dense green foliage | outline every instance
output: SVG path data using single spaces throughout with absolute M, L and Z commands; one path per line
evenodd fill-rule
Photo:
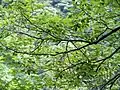
M 36 0 L 16 0 L 11 2 L 8 0 L 6 0 L 7 4 L 6 6 L 3 2 L 0 6 L 0 89 L 3 90 L 54 90 L 77 90 L 78 88 L 81 90 L 98 90 L 98 88 L 101 90 L 110 90 L 108 89 L 117 90 L 120 88 L 120 53 L 120 0 L 72 0 L 72 7 L 68 8 L 69 10 L 68 14 L 63 15 L 59 12 L 53 12 L 53 10 L 47 9 L 46 6 L 48 4 L 43 4 Z

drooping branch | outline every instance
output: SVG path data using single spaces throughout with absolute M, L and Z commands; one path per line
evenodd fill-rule
M 60 38 L 56 41 L 61 41 L 74 42 L 81 42 L 90 43 L 90 42 L 83 39 L 62 39 Z M 31 35 L 27 33 L 23 32 L 16 32 L 18 31 L 14 32 L 17 33 L 25 35 L 32 38 L 44 40 L 46 39 L 47 40 L 55 40 L 52 38 L 46 38 L 44 39 L 40 37 L 34 36 L 36 35 Z
M 32 38 L 44 40 L 40 37 L 34 36 L 27 33 L 21 32 L 14 32 L 20 34 L 25 35 Z

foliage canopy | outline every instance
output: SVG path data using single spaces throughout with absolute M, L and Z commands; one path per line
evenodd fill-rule
M 120 0 L 72 0 L 73 7 L 69 8 L 69 12 L 64 16 L 59 13 L 56 13 L 51 10 L 45 9 L 46 5 L 41 3 L 36 0 L 13 0 L 13 2 L 9 3 L 5 6 L 1 5 L 0 8 L 0 78 L 0 86 L 2 90 L 42 90 L 40 89 L 47 90 L 45 89 L 52 90 L 71 90 L 81 88 L 85 90 L 98 90 L 98 88 L 101 90 L 109 90 L 107 89 L 118 90 L 120 83 L 120 48 Z

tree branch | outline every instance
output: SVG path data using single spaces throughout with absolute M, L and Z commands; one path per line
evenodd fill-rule
M 23 52 L 15 50 L 11 48 L 7 47 L 8 49 L 14 51 L 16 53 L 26 54 L 31 55 L 45 55 L 56 56 L 56 55 L 69 53 L 80 50 L 81 49 L 87 47 L 91 45 L 96 44 L 104 39 L 110 35 L 116 32 L 120 29 L 120 26 L 114 29 L 110 32 L 102 36 L 102 37 L 95 41 L 87 44 L 78 48 L 66 51 L 62 52 L 58 52 L 55 54 L 43 54 L 35 53 Z M 35 37 L 34 36 L 34 38 L 35 38 Z M 58 40 L 59 40 L 59 39 L 58 38 Z M 118 49 L 119 49 L 119 48 L 118 47 Z M 108 57 L 107 56 L 107 58 L 108 58 Z
M 110 58 L 120 50 L 120 47 L 118 47 L 115 51 L 105 58 L 97 61 L 95 63 L 102 61 L 98 66 L 96 70 L 96 73 L 98 71 L 100 67 L 106 60 Z
M 118 31 L 119 29 L 120 31 L 120 26 L 114 29 L 110 32 L 104 35 L 94 42 L 92 43 L 96 44 L 109 36 L 114 33 Z
M 118 73 L 118 74 L 114 76 L 114 77 L 109 80 L 104 84 L 103 85 L 100 89 L 101 90 L 102 90 L 109 84 L 113 85 L 111 84 L 115 83 L 116 80 L 120 77 L 120 73 Z M 111 87 L 110 86 L 110 88 L 111 88 Z

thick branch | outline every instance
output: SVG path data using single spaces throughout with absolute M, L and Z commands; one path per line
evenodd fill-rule
M 59 54 L 68 53 L 79 50 L 86 47 L 91 45 L 96 44 L 101 41 L 103 40 L 112 34 L 116 32 L 120 29 L 120 26 L 114 29 L 110 32 L 102 36 L 102 37 L 95 41 L 85 45 L 76 49 L 73 49 L 68 51 L 57 53 Z
M 96 44 L 101 41 L 103 40 L 112 34 L 118 31 L 119 29 L 120 31 L 120 26 L 114 29 L 110 32 L 104 35 L 94 42 L 92 43 Z

